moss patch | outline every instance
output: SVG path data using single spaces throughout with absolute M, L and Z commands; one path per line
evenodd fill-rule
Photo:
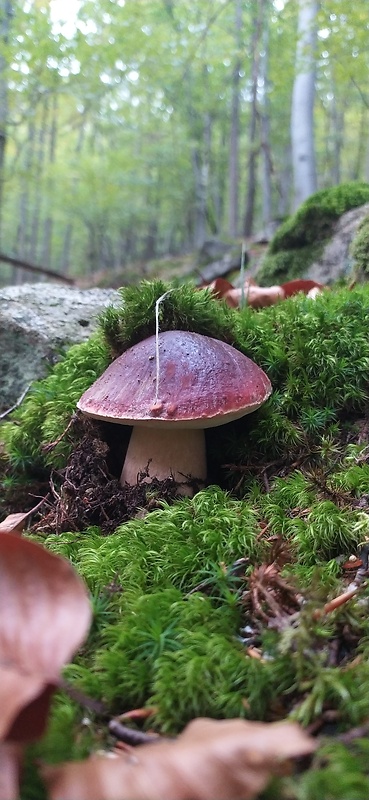
M 351 255 L 354 262 L 352 278 L 359 281 L 368 280 L 369 274 L 369 215 L 363 219 L 358 227 L 356 234 L 351 245 Z
M 318 256 L 324 246 L 329 240 L 334 222 L 344 213 L 349 210 L 365 204 L 369 199 L 369 183 L 352 182 L 319 191 L 310 197 L 280 226 L 272 240 L 257 276 L 262 286 L 272 283 L 281 283 L 294 278 L 303 276 L 305 272 Z
M 362 584 L 359 603 L 353 600 L 329 615 L 322 612 L 327 601 L 342 592 L 352 578 L 341 567 L 369 536 L 369 342 L 368 337 L 369 287 L 365 284 L 350 291 L 346 288 L 321 294 L 315 301 L 299 296 L 260 311 L 232 311 L 210 297 L 187 287 L 168 294 L 160 325 L 188 327 L 230 340 L 268 373 L 275 391 L 262 409 L 242 420 L 207 433 L 211 485 L 191 498 L 165 498 L 155 486 L 142 514 L 127 510 L 127 522 L 117 526 L 111 511 L 113 532 L 107 536 L 97 516 L 73 517 L 74 530 L 57 531 L 36 521 L 32 535 L 53 551 L 71 560 L 90 588 L 95 619 L 87 642 L 65 674 L 72 685 L 105 704 L 105 718 L 88 710 L 89 724 L 81 723 L 87 712 L 62 692 L 55 701 L 50 731 L 37 753 L 47 760 L 76 757 L 107 742 L 106 717 L 142 704 L 156 708 L 147 725 L 163 732 L 176 733 L 192 716 L 230 717 L 236 715 L 266 720 L 290 717 L 324 730 L 329 714 L 333 736 L 366 721 L 368 692 L 369 586 Z M 38 383 L 19 409 L 2 425 L 4 473 L 3 490 L 39 476 L 47 481 L 51 468 L 54 487 L 59 491 L 58 477 L 78 466 L 72 485 L 82 484 L 84 498 L 91 488 L 96 512 L 96 484 L 84 484 L 83 464 L 88 462 L 92 477 L 106 470 L 105 490 L 118 471 L 115 456 L 116 426 L 85 429 L 78 418 L 58 442 L 79 397 L 112 358 L 134 340 L 138 331 L 147 335 L 153 332 L 156 299 L 167 287 L 158 283 L 125 295 L 121 309 L 104 317 L 100 333 L 87 343 L 72 349 L 43 382 Z M 312 771 L 273 784 L 273 798 L 312 799 L 317 796 L 344 797 L 331 777 L 341 764 L 330 749 L 314 759 Z M 367 797 L 367 775 L 359 743 L 352 754 L 342 742 L 345 786 L 359 785 Z M 109 503 L 100 507 L 110 516 Z

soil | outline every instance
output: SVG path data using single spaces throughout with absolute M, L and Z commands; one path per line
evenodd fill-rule
M 121 524 L 136 516 L 142 516 L 146 513 L 162 506 L 163 501 L 172 502 L 180 497 L 177 484 L 171 477 L 164 481 L 153 480 L 146 483 L 147 473 L 140 474 L 137 486 L 121 485 L 119 480 L 123 459 L 118 457 L 117 450 L 127 436 L 126 430 L 122 436 L 114 436 L 118 426 L 107 436 L 106 426 L 89 421 L 82 422 L 77 423 L 83 433 L 80 440 L 75 446 L 65 469 L 51 474 L 50 482 L 49 509 L 46 515 L 43 507 L 39 520 L 34 523 L 34 529 L 38 531 L 58 533 L 69 531 L 80 531 L 92 526 L 99 526 L 103 534 L 110 534 Z M 105 439 L 115 437 L 109 444 Z M 122 455 L 125 449 L 123 445 Z

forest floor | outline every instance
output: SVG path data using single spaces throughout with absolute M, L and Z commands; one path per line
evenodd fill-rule
M 203 717 L 271 722 L 294 721 L 318 743 L 316 754 L 294 766 L 290 775 L 278 777 L 263 797 L 284 800 L 368 800 L 369 786 L 367 763 L 369 719 L 369 615 L 368 548 L 369 534 L 368 289 L 330 291 L 313 301 L 300 296 L 259 312 L 227 310 L 203 293 L 182 288 L 168 299 L 164 319 L 204 325 L 212 315 L 224 337 L 231 319 L 236 343 L 269 373 L 275 390 L 263 409 L 236 423 L 207 431 L 209 485 L 188 498 L 179 496 L 173 480 L 122 488 L 118 479 L 127 436 L 124 427 L 83 421 L 73 411 L 77 399 L 101 370 L 107 347 L 96 339 L 74 348 L 2 426 L 2 481 L 4 514 L 25 511 L 44 497 L 44 503 L 29 520 L 26 538 L 71 562 L 89 589 L 94 616 L 88 639 L 64 673 L 64 687 L 54 699 L 48 734 L 37 748 L 36 760 L 56 761 L 81 758 L 102 747 L 113 750 L 120 738 L 113 734 L 112 721 L 127 723 L 132 735 L 177 736 L 193 718 Z M 159 285 L 128 293 L 126 303 L 108 319 L 117 341 L 147 325 L 149 298 L 163 291 Z

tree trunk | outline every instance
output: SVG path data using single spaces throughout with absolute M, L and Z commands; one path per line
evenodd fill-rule
M 193 244 L 196 249 L 200 249 L 207 237 L 207 211 L 209 187 L 210 158 L 211 138 L 211 120 L 210 115 L 206 113 L 203 119 L 203 139 L 200 147 L 199 145 L 193 148 L 192 157 L 195 186 L 195 198 Z
M 54 94 L 52 102 L 52 112 L 49 140 L 48 162 L 50 168 L 55 163 L 57 128 L 58 96 Z M 44 225 L 41 262 L 45 265 L 51 265 L 51 247 L 53 220 L 51 214 L 47 212 Z M 49 201 L 52 191 L 52 179 L 49 174 L 47 181 L 47 193 L 48 208 L 50 208 Z
M 269 90 L 269 39 L 268 0 L 266 0 L 266 11 L 263 34 L 263 52 L 260 65 L 260 76 L 263 89 L 262 96 L 260 120 L 261 128 L 262 186 L 262 215 L 263 231 L 268 238 L 272 235 L 271 227 L 272 217 L 272 176 L 273 168 L 271 155 L 270 136 L 270 113 Z
M 35 162 L 35 168 L 33 177 L 33 181 L 35 196 L 31 229 L 29 251 L 27 255 L 30 261 L 38 262 L 38 243 L 41 209 L 43 188 L 42 181 L 44 168 L 45 154 L 45 143 L 49 112 L 49 108 L 48 97 L 45 97 L 43 104 L 41 122 L 37 138 L 37 142 Z
M 19 199 L 19 218 L 15 246 L 15 252 L 22 260 L 30 260 L 29 212 L 30 205 L 29 194 L 29 188 L 30 174 L 34 156 L 35 136 L 35 125 L 34 120 L 32 117 L 29 123 L 23 165 L 24 174 L 22 178 L 20 198 Z M 22 269 L 14 270 L 14 283 L 19 284 L 23 282 L 25 274 Z
M 66 226 L 64 236 L 63 247 L 60 268 L 63 273 L 67 275 L 69 274 L 70 264 L 70 258 L 73 235 L 73 223 L 69 222 Z M 85 137 L 85 127 L 83 119 L 80 127 L 75 152 L 78 162 L 78 157 L 81 153 Z M 73 179 L 73 189 L 75 189 L 77 185 L 77 180 Z
M 229 168 L 229 218 L 228 227 L 230 236 L 235 238 L 238 234 L 239 208 L 239 175 L 240 171 L 239 156 L 240 116 L 240 76 L 241 62 L 240 55 L 242 43 L 241 41 L 242 19 L 242 5 L 241 0 L 235 0 L 235 44 L 237 53 L 232 76 L 231 126 L 230 137 Z
M 258 98 L 258 88 L 261 36 L 265 0 L 258 0 L 255 4 L 252 25 L 251 50 L 251 97 L 250 120 L 248 139 L 249 145 L 249 151 L 247 173 L 246 179 L 247 183 L 246 205 L 245 209 L 244 228 L 244 236 L 250 236 L 253 228 L 255 198 L 256 192 L 256 178 L 257 158 L 259 149 L 257 141 L 257 132 L 258 110 L 257 106 Z
M 338 185 L 341 181 L 341 153 L 343 144 L 344 126 L 344 111 L 338 105 L 336 91 L 336 87 L 332 90 L 333 94 L 331 117 L 331 131 L 330 138 L 332 142 L 332 148 L 331 157 L 332 161 L 330 181 L 332 185 Z
M 6 145 L 8 114 L 8 81 L 6 72 L 8 65 L 7 60 L 3 53 L 8 40 L 11 21 L 13 14 L 13 3 L 9 0 L 1 0 L 0 5 L 0 250 L 2 247 L 2 228 L 4 181 L 5 153 Z
M 293 209 L 298 208 L 303 201 L 317 190 L 317 185 L 314 139 L 314 110 L 315 88 L 315 52 L 317 35 L 316 20 L 319 7 L 317 0 L 299 0 L 298 33 L 296 52 L 296 71 L 292 95 L 291 130 L 292 157 L 294 190 L 293 203 Z

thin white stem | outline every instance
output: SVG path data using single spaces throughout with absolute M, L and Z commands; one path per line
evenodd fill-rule
M 174 288 L 168 290 L 162 295 L 157 299 L 155 306 L 155 319 L 156 323 L 155 334 L 155 347 L 156 369 L 156 381 L 155 400 L 155 404 L 157 404 L 159 397 L 160 366 L 159 345 L 159 311 L 160 305 L 167 295 L 173 291 L 174 291 Z
M 241 259 L 240 274 L 241 286 L 241 290 L 240 307 L 243 308 L 245 304 L 245 271 L 246 249 L 246 245 L 244 241 L 242 243 Z

